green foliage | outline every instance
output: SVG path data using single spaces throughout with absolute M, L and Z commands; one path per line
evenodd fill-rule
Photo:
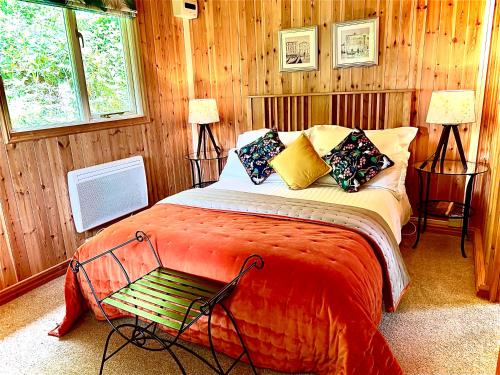
M 69 48 L 65 23 L 64 10 L 60 8 L 26 3 L 14 0 L 0 0 L 0 72 L 4 82 L 11 120 L 15 129 L 28 128 L 73 122 L 81 120 L 79 97 L 73 70 L 73 64 Z M 92 113 L 106 113 L 130 110 L 130 102 L 126 69 L 122 47 L 120 21 L 117 17 L 76 11 L 78 26 L 85 39 L 85 47 L 82 52 Z
M 120 18 L 92 13 L 78 12 L 77 17 L 78 30 L 84 35 L 85 46 L 82 50 L 88 91 L 91 109 L 93 113 L 105 113 L 125 111 L 130 110 L 130 102 L 128 86 L 128 82 L 121 35 Z

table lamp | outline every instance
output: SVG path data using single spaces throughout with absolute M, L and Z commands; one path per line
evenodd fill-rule
M 207 132 L 214 149 L 218 156 L 221 154 L 221 148 L 216 143 L 210 128 L 210 123 L 219 122 L 219 116 L 217 106 L 215 99 L 193 99 L 189 101 L 189 109 L 188 122 L 192 124 L 199 124 L 197 155 L 199 158 L 203 142 L 203 150 L 205 158 L 206 156 L 206 142 Z
M 445 90 L 441 91 L 433 91 L 432 94 L 426 120 L 427 123 L 442 124 L 443 128 L 434 157 L 431 168 L 434 169 L 439 159 L 441 160 L 442 165 L 445 159 L 450 133 L 452 131 L 455 138 L 461 162 L 465 170 L 467 169 L 467 163 L 460 137 L 458 128 L 459 124 L 475 122 L 475 98 L 473 90 Z

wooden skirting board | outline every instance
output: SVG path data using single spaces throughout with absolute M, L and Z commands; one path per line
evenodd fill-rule
M 488 300 L 490 296 L 489 287 L 486 282 L 486 277 L 485 258 L 483 246 L 483 241 L 481 231 L 477 228 L 472 228 L 474 255 L 475 284 L 476 290 L 476 295 L 480 297 Z
M 0 291 L 0 306 L 44 284 L 64 274 L 66 271 L 70 260 L 69 259 L 48 269 L 38 274 L 32 276 L 12 286 Z

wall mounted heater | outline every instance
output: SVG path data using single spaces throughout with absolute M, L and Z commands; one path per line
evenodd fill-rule
M 147 186 L 144 163 L 141 155 L 68 172 L 68 183 L 70 199 L 76 230 L 80 233 L 147 206 L 148 202 Z

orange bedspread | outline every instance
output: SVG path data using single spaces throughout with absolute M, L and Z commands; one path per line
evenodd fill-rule
M 315 372 L 321 374 L 402 374 L 401 369 L 377 327 L 381 318 L 382 302 L 382 270 L 371 246 L 361 235 L 349 230 L 321 223 L 275 217 L 211 210 L 160 203 L 152 208 L 109 227 L 79 249 L 74 257 L 84 260 L 132 237 L 137 229 L 146 232 L 159 253 L 162 263 L 167 267 L 227 282 L 236 275 L 243 261 L 249 254 L 258 253 L 265 259 L 265 267 L 260 271 L 253 271 L 246 275 L 227 304 L 234 314 L 256 365 L 288 372 Z M 98 319 L 102 317 L 81 274 L 77 277 L 68 270 L 65 287 L 66 313 L 63 323 L 50 334 L 61 336 L 68 332 L 89 305 Z M 104 296 L 123 283 L 118 270 L 110 260 L 95 263 L 88 271 L 100 295 Z M 213 333 L 217 350 L 233 356 L 240 354 L 240 349 L 225 317 L 216 311 L 213 320 L 215 327 Z M 129 248 L 120 255 L 134 278 L 155 267 L 155 261 L 149 252 Z M 186 333 L 182 338 L 207 345 L 206 320 L 202 320 Z

